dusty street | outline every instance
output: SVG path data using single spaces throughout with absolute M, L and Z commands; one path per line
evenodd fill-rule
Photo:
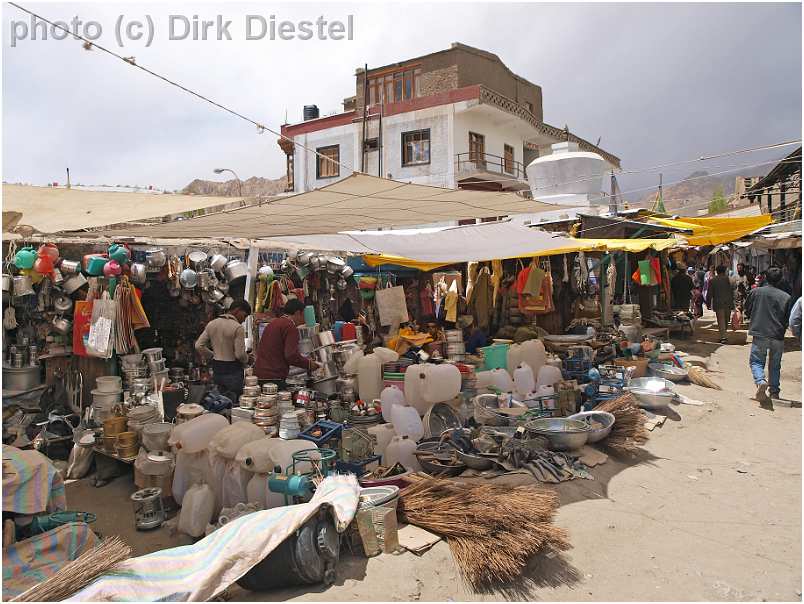
M 483 600 L 509 598 L 545 600 L 801 600 L 801 408 L 762 409 L 752 398 L 754 390 L 747 362 L 750 345 L 718 345 L 706 318 L 692 340 L 676 340 L 677 348 L 701 360 L 712 354 L 711 366 L 721 370 L 712 376 L 724 389 L 718 392 L 693 385 L 678 386 L 681 393 L 707 403 L 704 407 L 680 405 L 662 426 L 653 431 L 644 453 L 635 460 L 610 461 L 594 469 L 595 481 L 578 480 L 560 485 L 561 506 L 556 522 L 569 530 L 572 549 L 562 555 L 535 559 L 525 578 L 508 593 L 473 594 L 464 587 L 446 544 L 442 542 L 419 558 L 409 553 L 368 558 L 347 556 L 340 562 L 337 583 L 326 590 L 315 587 L 253 594 L 236 587 L 229 589 L 232 599 L 258 601 L 301 600 Z M 109 502 L 122 509 L 119 496 L 132 490 L 129 480 L 120 478 L 99 491 L 83 480 L 68 486 L 70 508 L 98 512 L 98 531 L 119 532 L 141 553 L 176 544 L 163 530 L 148 534 L 134 532 L 127 508 L 109 515 Z M 788 337 L 782 372 L 782 397 L 801 401 L 801 354 L 798 345 Z M 739 332 L 729 341 L 740 341 Z

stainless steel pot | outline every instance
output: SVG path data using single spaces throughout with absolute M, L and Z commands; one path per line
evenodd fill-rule
M 204 295 L 206 302 L 214 304 L 221 302 L 225 297 L 224 293 L 217 289 L 213 288 L 213 289 L 207 291 Z
M 81 269 L 81 265 L 80 261 L 66 260 L 62 260 L 59 265 L 59 270 L 64 274 L 74 275 L 80 273 Z
M 328 346 L 323 346 L 314 349 L 312 353 L 313 359 L 322 364 L 327 364 L 333 362 L 333 351 L 332 347 Z
M 63 287 L 64 291 L 69 295 L 73 294 L 86 285 L 87 285 L 88 281 L 84 275 L 79 273 L 69 278 L 64 282 Z
M 60 334 L 65 335 L 70 334 L 72 327 L 72 322 L 66 319 L 59 317 L 55 317 L 52 322 L 52 325 L 55 331 Z
M 146 251 L 146 265 L 151 268 L 160 268 L 164 266 L 167 261 L 167 257 L 165 251 L 158 248 L 154 248 Z
M 209 265 L 214 271 L 218 273 L 222 273 L 226 266 L 227 262 L 227 258 L 220 254 L 215 254 L 210 258 Z
M 147 278 L 146 265 L 139 263 L 133 263 L 130 267 L 130 273 L 131 281 L 135 284 L 141 285 L 145 283 Z
M 333 361 L 329 363 L 324 363 L 316 370 L 314 375 L 315 379 L 334 379 L 338 377 L 338 371 L 336 366 Z
M 297 264 L 303 267 L 309 266 L 313 257 L 315 257 L 315 254 L 311 252 L 305 252 L 298 255 L 297 260 Z
M 188 289 L 194 289 L 198 283 L 198 275 L 195 270 L 190 268 L 186 268 L 181 272 L 180 277 L 180 282 L 183 288 Z
M 19 297 L 34 294 L 33 284 L 30 276 L 24 275 L 18 275 L 13 277 L 13 291 L 14 295 Z
M 198 285 L 201 289 L 206 290 L 213 286 L 213 282 L 215 278 L 214 273 L 209 269 L 205 269 L 198 272 Z
M 216 288 L 218 289 L 225 294 L 229 292 L 229 286 L 228 282 L 224 281 L 217 281 L 216 284 Z
M 63 285 L 64 281 L 64 277 L 62 273 L 59 268 L 54 268 L 51 274 L 51 278 L 54 285 L 59 286 Z
M 195 269 L 197 272 L 206 266 L 207 258 L 207 253 L 202 251 L 197 250 L 189 253 L 188 258 L 191 268 Z
M 72 310 L 73 306 L 73 301 L 66 295 L 61 294 L 56 296 L 53 300 L 53 304 L 54 310 L 60 313 L 66 313 Z
M 224 273 L 227 280 L 230 283 L 235 280 L 246 277 L 248 273 L 248 265 L 244 262 L 238 259 L 229 261 L 226 265 Z
M 299 250 L 291 250 L 287 252 L 287 256 L 286 257 L 287 261 L 293 263 L 294 261 L 295 263 L 298 258 L 300 253 Z
M 310 271 L 317 271 L 323 268 L 321 262 L 321 257 L 314 255 L 310 258 L 309 265 Z
M 332 256 L 327 259 L 326 270 L 331 274 L 336 274 L 341 271 L 346 265 L 345 261 L 339 257 Z
M 347 279 L 353 276 L 354 272 L 354 270 L 351 266 L 345 265 L 341 270 L 341 276 L 345 279 Z
M 327 378 L 314 381 L 314 389 L 318 392 L 322 393 L 329 396 L 337 393 L 337 377 L 327 377 Z
M 5 292 L 11 293 L 13 286 L 13 278 L 11 275 L 3 273 L 2 276 L 2 291 Z
M 42 383 L 41 366 L 29 366 L 16 368 L 4 365 L 2 370 L 3 386 L 3 390 L 18 391 L 25 391 L 30 390 L 38 386 Z
M 150 348 L 142 351 L 142 355 L 150 362 L 161 360 L 163 359 L 163 348 Z
M 330 346 L 335 344 L 335 337 L 332 331 L 328 330 L 314 334 L 313 340 L 317 347 L 321 347 Z

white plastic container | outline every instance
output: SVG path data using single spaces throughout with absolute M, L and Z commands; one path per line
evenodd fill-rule
M 388 386 L 382 390 L 380 396 L 383 419 L 387 422 L 391 422 L 391 410 L 394 405 L 398 405 L 405 406 L 406 404 L 404 393 L 396 386 Z
M 202 415 L 175 427 L 168 442 L 172 446 L 186 453 L 192 453 L 201 451 L 207 448 L 214 435 L 225 427 L 229 426 L 229 422 L 221 415 L 211 413 Z
M 381 464 L 385 467 L 385 456 L 387 448 L 393 438 L 396 434 L 394 426 L 390 423 L 389 423 L 372 426 L 368 429 L 368 433 L 376 437 L 377 443 L 374 450 L 374 454 L 382 456 Z
M 553 386 L 562 380 L 562 375 L 561 370 L 553 365 L 545 364 L 539 371 L 537 379 L 537 386 L 543 386 L 548 385 Z
M 180 449 L 176 455 L 176 460 L 171 491 L 174 499 L 178 505 L 182 505 L 184 495 L 193 484 L 204 482 L 209 470 L 208 450 L 204 449 L 195 453 L 187 453 Z
M 217 432 L 210 441 L 208 448 L 211 454 L 216 454 L 227 459 L 234 459 L 237 453 L 242 446 L 248 443 L 265 437 L 265 432 L 258 426 L 243 422 L 237 422 L 225 427 Z
M 317 445 L 309 441 L 298 439 L 288 440 L 266 437 L 248 443 L 239 450 L 236 456 L 236 460 L 244 469 L 256 473 L 268 473 L 274 471 L 275 466 L 279 466 L 283 473 L 291 463 L 293 453 L 306 449 L 317 449 Z M 305 472 L 310 470 L 309 464 L 301 464 L 296 467 L 298 471 Z
M 506 369 L 494 369 L 489 372 L 491 375 L 491 385 L 494 386 L 504 392 L 512 392 L 514 389 L 514 384 L 511 376 Z
M 399 357 L 398 353 L 388 348 L 382 347 L 374 348 L 373 353 L 379 358 L 381 363 L 390 363 L 398 361 Z
M 424 430 L 423 424 L 418 412 L 414 407 L 394 405 L 392 412 L 392 422 L 395 433 L 399 436 L 405 436 L 415 442 L 422 438 Z
M 200 537 L 204 535 L 207 524 L 211 522 L 214 510 L 214 504 L 215 498 L 211 488 L 205 484 L 195 484 L 188 489 L 183 499 L 183 503 L 179 518 L 178 527 L 179 531 L 193 537 Z
M 370 402 L 379 397 L 382 389 L 382 363 L 377 355 L 372 353 L 364 356 L 358 360 L 358 387 L 360 398 L 365 402 Z
M 421 385 L 422 399 L 431 405 L 436 403 L 449 401 L 456 397 L 460 392 L 461 386 L 461 373 L 455 365 L 445 363 L 440 365 L 428 364 L 424 365 L 423 378 Z
M 534 391 L 536 384 L 535 378 L 530 366 L 527 363 L 523 362 L 514 370 L 514 375 L 513 379 L 516 392 L 523 397 Z
M 516 369 L 524 360 L 522 345 L 514 343 L 509 346 L 507 354 L 507 371 L 513 376 Z
M 404 396 L 408 404 L 416 409 L 421 417 L 431 405 L 424 400 L 421 389 L 422 381 L 420 377 L 426 367 L 426 364 L 415 364 L 407 367 L 404 379 Z
M 551 385 L 541 385 L 537 387 L 537 395 L 542 396 L 551 395 L 555 393 L 555 388 Z M 543 404 L 546 409 L 556 409 L 556 399 L 554 398 L 544 400 Z
M 385 460 L 385 465 L 390 467 L 400 462 L 407 470 L 414 471 L 420 471 L 421 467 L 414 453 L 416 449 L 416 442 L 405 436 L 394 436 L 386 449 Z
M 537 339 L 533 339 L 521 343 L 521 360 L 529 365 L 532 371 L 534 376 L 538 376 L 541 367 L 545 365 L 546 359 L 546 353 L 544 345 L 542 341 Z

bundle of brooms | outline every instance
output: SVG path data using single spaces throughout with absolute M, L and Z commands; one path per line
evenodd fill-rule
M 406 477 L 410 485 L 400 493 L 400 514 L 403 520 L 437 534 L 445 538 L 464 578 L 471 587 L 477 590 L 508 582 L 520 575 L 532 556 L 545 549 L 564 550 L 570 547 L 566 532 L 552 523 L 559 499 L 555 493 L 536 486 L 507 487 L 484 484 L 470 484 L 418 475 Z
M 10 601 L 63 601 L 87 586 L 102 575 L 112 570 L 119 564 L 130 557 L 132 549 L 118 537 L 114 536 L 106 539 L 98 545 L 67 564 L 50 577 L 14 598 Z
M 595 407 L 594 411 L 604 411 L 613 414 L 616 419 L 612 430 L 608 437 L 601 443 L 617 452 L 633 453 L 641 447 L 648 439 L 648 432 L 645 426 L 646 418 L 632 394 L 628 393 L 617 398 L 602 403 Z

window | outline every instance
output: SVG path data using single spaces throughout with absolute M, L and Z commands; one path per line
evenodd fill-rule
M 402 166 L 426 164 L 430 164 L 430 129 L 420 130 L 402 133 Z
M 504 171 L 509 174 L 514 174 L 514 148 L 511 146 L 506 144 L 504 147 Z
M 377 137 L 366 139 L 365 146 L 365 151 L 377 151 L 379 146 L 379 142 Z
M 331 145 L 333 146 L 322 147 L 317 149 L 317 167 L 316 171 L 318 179 L 326 178 L 330 178 L 339 176 L 339 145 Z
M 484 136 L 469 131 L 469 161 L 480 164 L 485 163 L 485 149 Z
M 369 104 L 390 103 L 411 99 L 418 96 L 418 92 L 421 69 L 407 69 L 369 78 Z
M 287 160 L 286 173 L 287 176 L 286 181 L 286 191 L 294 191 L 294 154 L 290 154 L 286 156 Z

